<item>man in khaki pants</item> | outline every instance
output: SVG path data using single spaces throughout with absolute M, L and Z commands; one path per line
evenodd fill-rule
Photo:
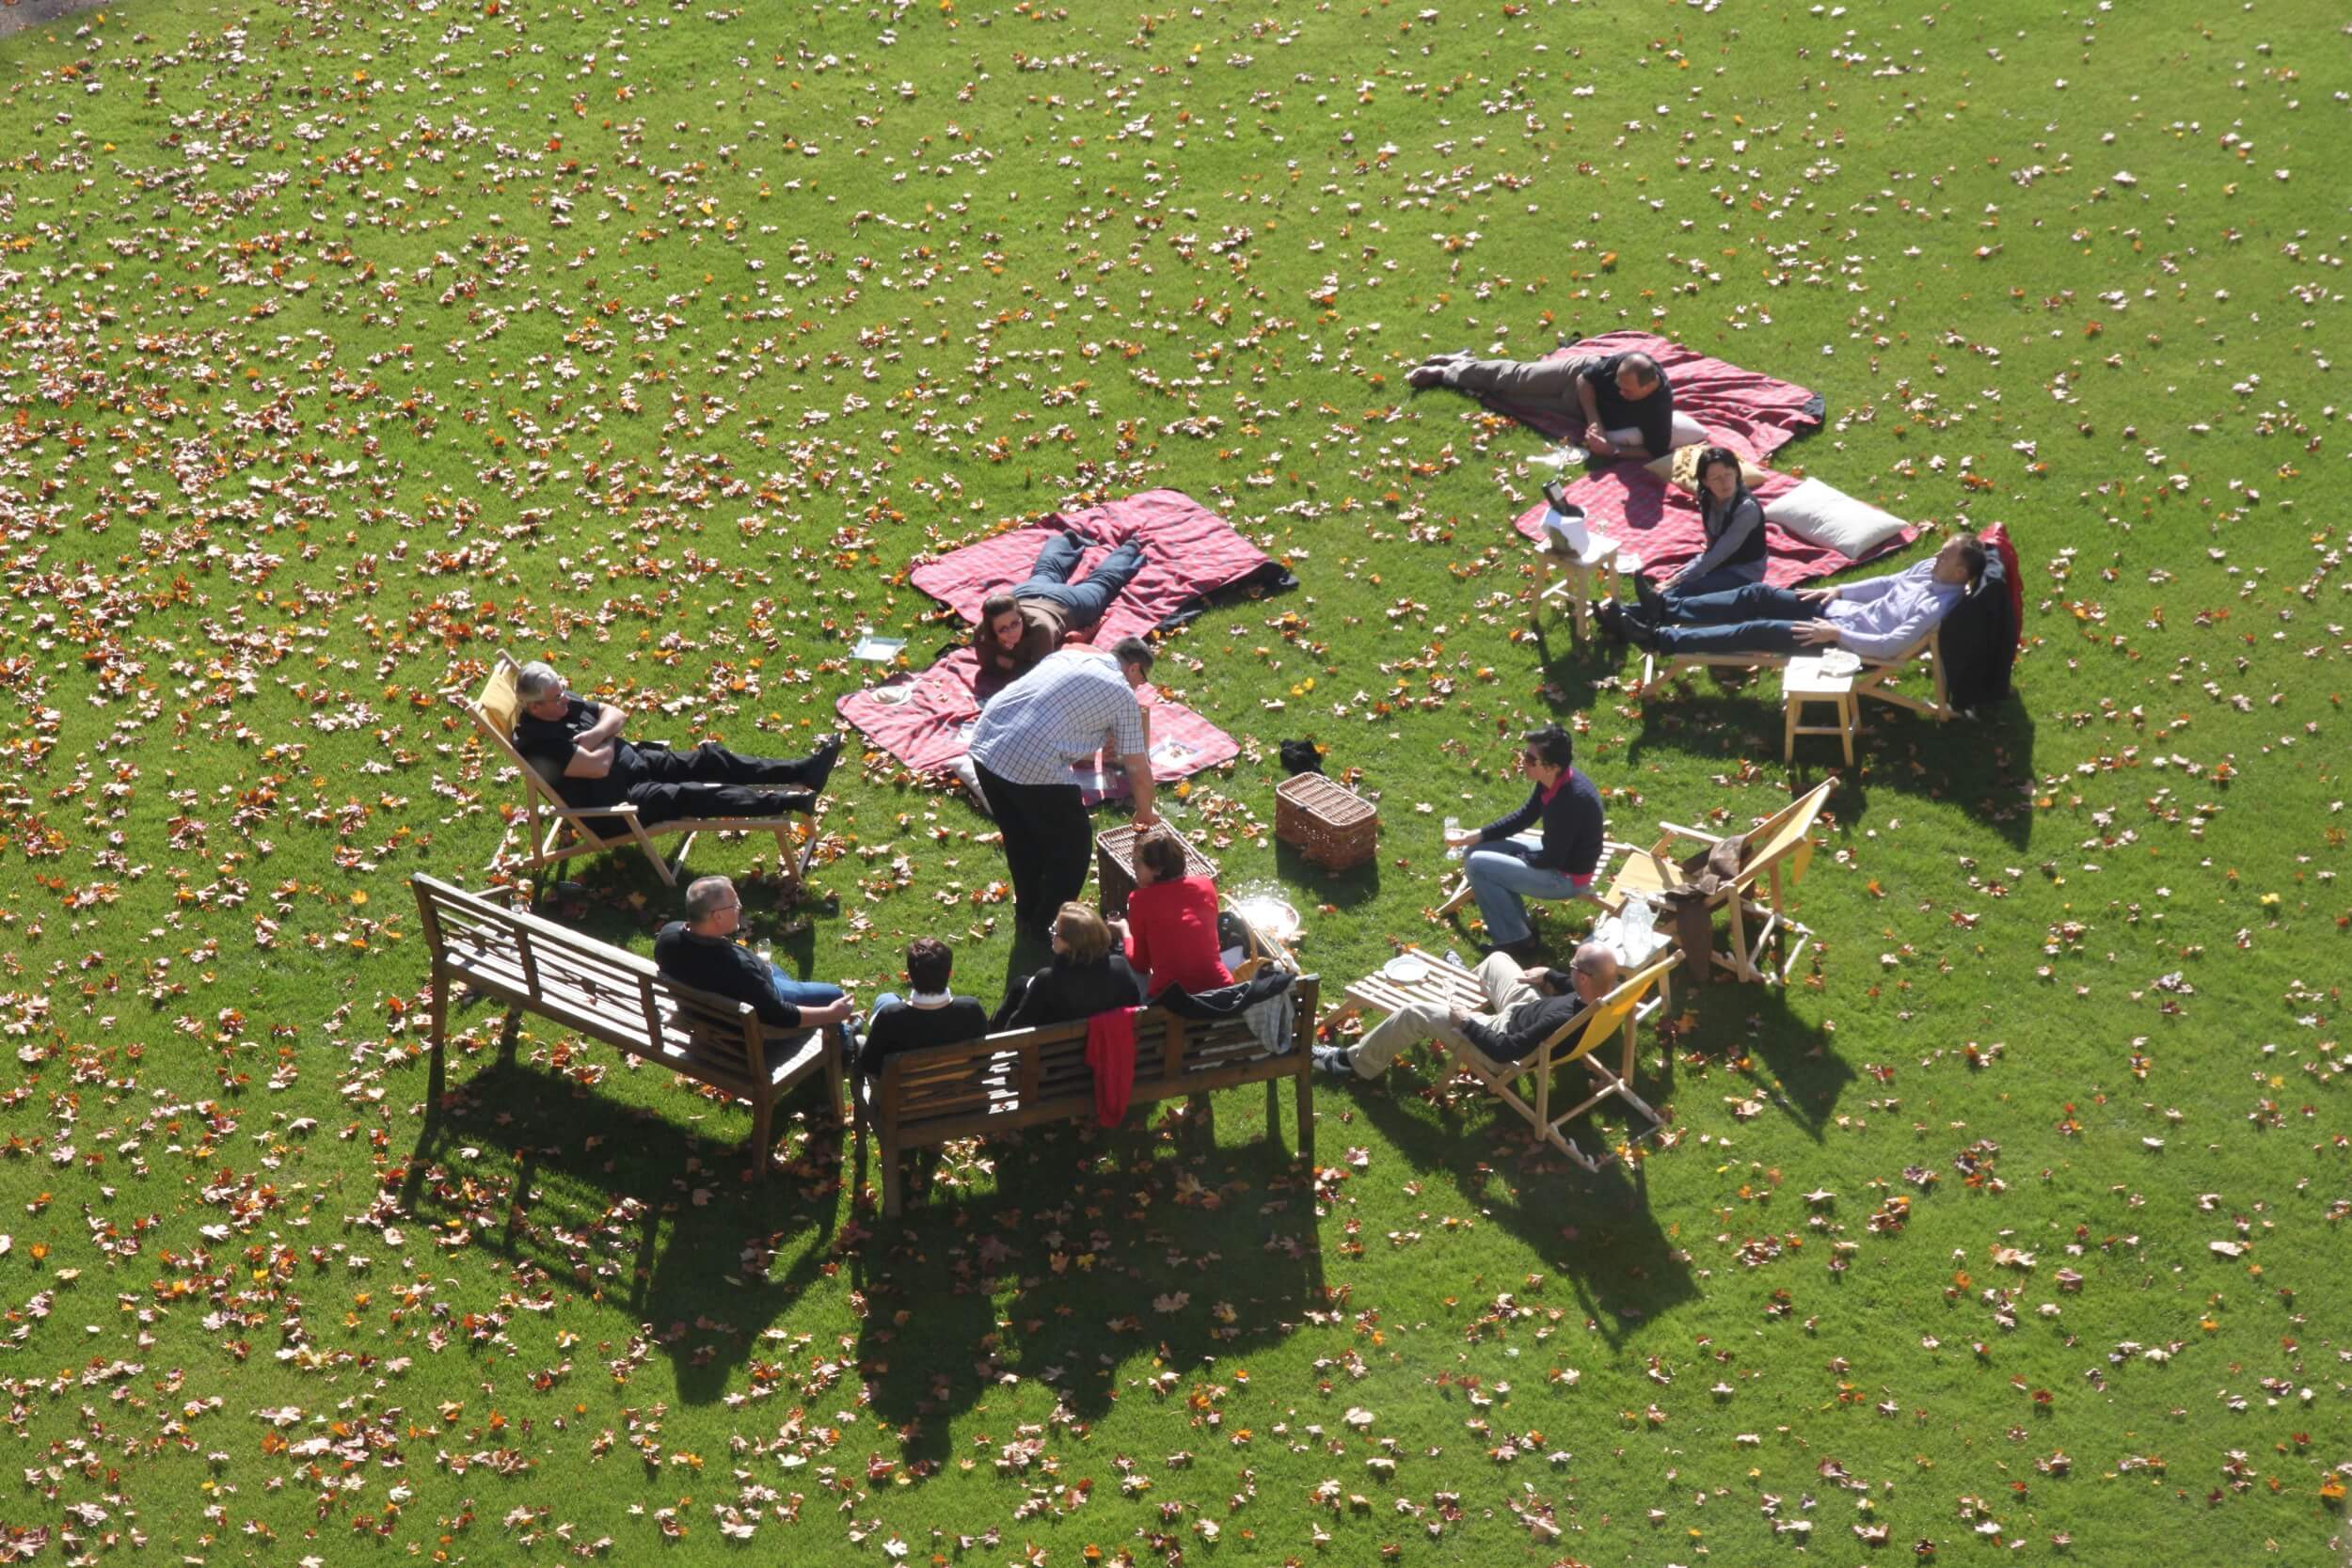
M 1556 992 L 1560 973 L 1541 967 L 1524 969 L 1507 953 L 1496 952 L 1482 962 L 1475 973 L 1491 1011 L 1481 1015 L 1434 1003 L 1410 1003 L 1364 1034 L 1354 1047 L 1317 1047 L 1312 1057 L 1319 1069 L 1375 1080 L 1406 1047 L 1420 1039 L 1437 1039 L 1456 1053 L 1468 1052 L 1499 1068 L 1522 1059 L 1616 988 L 1619 969 L 1613 950 L 1589 942 L 1578 947 L 1565 976 L 1569 990 Z

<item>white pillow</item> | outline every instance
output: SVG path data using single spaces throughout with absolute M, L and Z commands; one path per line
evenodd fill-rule
M 1764 516 L 1804 540 L 1835 550 L 1850 561 L 1862 559 L 1885 546 L 1908 526 L 1901 520 L 1816 478 L 1807 478 L 1788 493 L 1764 503 Z
M 1671 415 L 1670 439 L 1672 449 L 1707 444 L 1708 437 L 1703 426 L 1689 416 L 1677 410 Z M 1611 428 L 1606 433 L 1612 440 L 1621 445 L 1642 442 L 1645 437 L 1638 427 Z M 1667 454 L 1655 454 L 1661 457 Z

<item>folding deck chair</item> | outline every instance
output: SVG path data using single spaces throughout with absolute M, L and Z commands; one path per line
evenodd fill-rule
M 1825 780 L 1748 832 L 1738 873 L 1708 899 L 1708 910 L 1729 910 L 1731 952 L 1715 951 L 1713 960 L 1745 982 L 1772 978 L 1785 984 L 1812 931 L 1785 911 L 1785 885 L 1794 885 L 1809 863 L 1812 847 L 1810 834 L 1836 781 Z M 1661 821 L 1667 835 L 1651 847 L 1629 856 L 1613 883 L 1606 903 L 1621 911 L 1628 896 L 1637 893 L 1657 904 L 1661 894 L 1690 880 L 1671 854 L 1678 840 L 1692 840 L 1710 850 L 1729 836 Z M 1777 972 L 1768 972 L 1758 965 L 1770 942 L 1785 930 L 1798 937 Z M 1750 917 L 1761 922 L 1751 941 L 1746 926 Z
M 641 822 L 636 805 L 628 803 L 586 808 L 569 806 L 550 783 L 516 750 L 512 737 L 519 708 L 516 684 L 521 666 L 510 656 L 501 652 L 479 696 L 449 692 L 452 701 L 466 710 L 494 750 L 519 771 L 525 785 L 525 865 L 532 870 L 576 857 L 635 846 L 642 849 L 666 885 L 674 887 L 695 835 L 702 832 L 772 832 L 778 843 L 778 866 L 789 893 L 803 879 L 817 846 L 814 800 L 806 816 L 805 842 L 796 846 L 794 817 L 669 820 L 650 825 Z M 669 835 L 681 835 L 675 857 L 664 858 L 654 840 Z M 625 832 L 600 831 L 596 824 L 618 820 Z M 504 845 L 490 865 L 500 867 Z
M 1632 1088 L 1637 1022 L 1659 1010 L 1663 1002 L 1647 994 L 1683 957 L 1672 952 L 1624 980 L 1602 1000 L 1561 1027 L 1534 1052 L 1514 1063 L 1491 1064 L 1475 1053 L 1449 1051 L 1448 1057 L 1529 1122 L 1537 1133 L 1588 1172 L 1599 1170 L 1609 1156 L 1589 1157 L 1561 1130 L 1568 1122 L 1615 1098 L 1647 1119 L 1653 1132 L 1663 1120 Z M 1581 1062 L 1596 1080 L 1595 1091 L 1564 1113 L 1552 1115 L 1551 1086 L 1555 1069 Z M 1622 1037 L 1622 1058 L 1614 1069 L 1600 1056 L 1600 1049 L 1613 1033 Z M 1521 1078 L 1534 1077 L 1533 1104 L 1514 1086 Z

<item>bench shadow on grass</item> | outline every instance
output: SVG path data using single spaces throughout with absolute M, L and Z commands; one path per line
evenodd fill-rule
M 1138 1108 L 1117 1131 L 1069 1122 L 986 1140 L 977 1149 L 993 1175 L 936 1150 L 908 1153 L 908 1207 L 898 1220 L 861 1215 L 873 1228 L 849 1255 L 852 1279 L 863 1299 L 858 1356 L 874 1413 L 898 1428 L 908 1460 L 921 1468 L 947 1462 L 950 1423 L 965 1410 L 985 1411 L 993 1395 L 1018 1402 L 1027 1419 L 1043 1417 L 1035 1391 L 1013 1393 L 1013 1386 L 1043 1384 L 1054 1391 L 1056 1421 L 1093 1422 L 1120 1399 L 1155 1399 L 1121 1369 L 1143 1356 L 1178 1379 L 1167 1399 L 1182 1402 L 1197 1384 L 1225 1380 L 1211 1365 L 1241 1363 L 1305 1325 L 1307 1313 L 1340 1309 L 1327 1295 L 1315 1231 L 1313 1177 L 1255 1120 L 1232 1116 L 1244 1102 L 1240 1090 L 1218 1094 L 1243 1142 L 1217 1145 L 1214 1118 L 1196 1119 L 1180 1101 Z M 1287 1083 L 1282 1097 L 1286 1133 L 1294 1133 Z
M 1597 1173 L 1584 1173 L 1544 1143 L 1509 1109 L 1465 1078 L 1469 1092 L 1454 1093 L 1425 1076 L 1417 1081 L 1392 1067 L 1386 1083 L 1358 1091 L 1353 1102 L 1418 1173 L 1452 1182 L 1483 1215 L 1505 1227 L 1556 1273 L 1571 1280 L 1581 1307 L 1609 1344 L 1619 1345 L 1642 1323 L 1699 1296 L 1695 1277 L 1650 1209 L 1644 1165 L 1616 1160 Z M 1586 1151 L 1615 1138 L 1614 1124 L 1594 1124 L 1589 1117 L 1569 1131 Z M 1581 1085 L 1583 1074 L 1561 1072 L 1557 1086 Z M 1429 1058 L 1415 1053 L 1416 1066 Z
M 475 1230 L 475 1245 L 513 1264 L 543 1270 L 557 1292 L 599 1291 L 644 1324 L 673 1361 L 682 1402 L 695 1405 L 718 1400 L 756 1348 L 757 1336 L 831 1269 L 849 1131 L 832 1124 L 822 1104 L 823 1074 L 776 1106 L 778 1142 L 790 1141 L 792 1158 L 757 1187 L 745 1182 L 748 1152 L 741 1138 L 703 1137 L 680 1115 L 720 1115 L 748 1134 L 748 1111 L 681 1095 L 678 1109 L 635 1106 L 607 1091 L 573 1085 L 550 1068 L 516 1058 L 512 1034 L 501 1034 L 496 1059 L 429 1084 L 424 1122 L 407 1163 L 401 1197 L 410 1224 L 441 1229 L 487 1211 L 497 1223 Z M 451 1159 L 460 1148 L 476 1146 L 505 1151 L 512 1164 L 485 1165 Z M 765 1273 L 748 1273 L 747 1250 L 767 1254 Z M 592 1045 L 590 1055 L 619 1070 L 617 1054 Z
M 2026 849 L 2032 827 L 2030 760 L 2035 730 L 2031 715 L 2015 694 L 1977 716 L 1939 722 L 1882 703 L 1865 701 L 1854 766 L 1845 766 L 1836 736 L 1801 736 L 1792 764 L 1779 763 L 1783 721 L 1776 680 L 1767 672 L 1734 685 L 1721 685 L 1702 673 L 1643 701 L 1640 724 L 1629 742 L 1624 760 L 1630 767 L 1651 748 L 1732 764 L 1754 757 L 1770 773 L 1787 772 L 1798 791 L 1833 773 L 1841 781 L 1828 809 L 1846 822 L 1862 822 L 1867 790 L 1884 790 L 1896 798 L 1950 802 L 2001 836 L 2015 852 Z

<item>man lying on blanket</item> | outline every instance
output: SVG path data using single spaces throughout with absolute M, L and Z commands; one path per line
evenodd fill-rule
M 1648 355 L 1629 352 L 1615 355 L 1563 356 L 1537 361 L 1481 360 L 1461 353 L 1436 356 L 1408 371 L 1406 380 L 1413 389 L 1446 387 L 1484 400 L 1521 404 L 1567 420 L 1571 436 L 1597 460 L 1644 461 L 1666 455 L 1673 446 L 1674 394 L 1661 368 Z
M 1756 584 L 1726 592 L 1670 599 L 1672 623 L 1653 624 L 1647 611 L 1609 601 L 1599 608 L 1603 626 L 1645 648 L 1671 656 L 1747 653 L 1789 654 L 1810 647 L 1839 646 L 1864 658 L 1885 659 L 1899 654 L 1931 630 L 1964 598 L 1984 571 L 1987 551 L 1972 533 L 1951 538 L 1933 559 L 1899 573 L 1837 586 L 1798 590 Z

